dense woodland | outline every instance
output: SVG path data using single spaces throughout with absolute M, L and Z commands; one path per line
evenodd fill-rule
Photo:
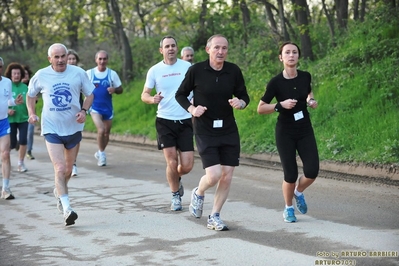
M 53 0 L 9 1 L 0 1 L 2 13 L 0 27 L 0 56 L 4 58 L 6 65 L 14 61 L 30 65 L 33 71 L 48 65 L 47 50 L 52 43 L 59 42 L 78 51 L 81 58 L 82 67 L 86 69 L 94 67 L 94 54 L 99 49 L 106 49 L 110 55 L 109 66 L 119 73 L 124 82 L 124 97 L 114 97 L 115 115 L 112 133 L 138 135 L 155 139 L 153 122 L 156 107 L 143 104 L 140 99 L 146 73 L 149 67 L 161 60 L 158 49 L 160 39 L 167 34 L 177 37 L 179 49 L 190 44 L 195 50 L 195 61 L 208 58 L 204 50 L 207 38 L 216 33 L 224 34 L 229 40 L 229 61 L 237 63 L 243 71 L 252 102 L 244 112 L 237 112 L 236 116 L 240 131 L 243 151 L 249 153 L 275 153 L 274 135 L 275 115 L 261 116 L 256 113 L 257 104 L 264 92 L 267 81 L 281 70 L 281 64 L 277 58 L 279 44 L 285 40 L 290 40 L 300 44 L 302 57 L 299 67 L 312 73 L 312 87 L 319 103 L 317 110 L 311 112 L 321 159 L 339 161 L 399 165 L 399 0 L 374 1 L 370 0 L 320 0 L 316 1 L 302 0 L 283 1 L 279 0 L 232 0 L 228 1 L 206 0 L 191 1 L 185 0 L 73 0 L 66 1 Z M 84 130 L 95 130 L 89 119 Z

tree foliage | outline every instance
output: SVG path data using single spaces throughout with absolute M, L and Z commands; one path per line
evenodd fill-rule
M 300 44 L 305 58 L 312 60 L 324 57 L 326 48 L 333 47 L 340 36 L 346 32 L 351 21 L 364 20 L 365 14 L 379 5 L 389 6 L 393 14 L 398 13 L 398 0 L 374 1 L 366 0 L 354 1 L 350 7 L 347 0 L 323 0 L 310 6 L 307 0 L 293 0 L 289 1 L 275 0 L 234 0 L 230 1 L 212 0 L 191 1 L 187 0 L 72 0 L 68 1 L 54 0 L 35 0 L 27 1 L 1 1 L 2 13 L 0 27 L 2 34 L 0 41 L 0 51 L 11 51 L 20 56 L 26 56 L 20 51 L 28 51 L 32 54 L 44 54 L 48 46 L 55 42 L 61 42 L 83 54 L 82 59 L 85 66 L 93 63 L 93 56 L 98 49 L 107 49 L 112 56 L 110 63 L 122 76 L 125 81 L 141 77 L 149 65 L 158 59 L 155 43 L 164 35 L 169 34 L 176 36 L 180 44 L 193 46 L 199 58 L 207 56 L 202 52 L 208 38 L 215 33 L 225 34 L 238 53 L 233 55 L 243 61 L 248 66 L 253 54 L 267 57 L 268 47 L 289 39 Z M 29 62 L 31 58 L 16 58 L 20 61 Z M 240 55 L 240 51 L 245 51 L 246 55 Z M 43 64 L 44 58 L 37 61 Z

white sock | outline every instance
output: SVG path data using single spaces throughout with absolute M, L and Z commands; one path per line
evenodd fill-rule
M 66 212 L 70 207 L 70 204 L 68 194 L 65 194 L 61 196 L 60 197 L 60 198 L 63 208 L 65 214 Z
M 297 197 L 302 195 L 303 193 L 298 191 L 297 188 L 295 188 L 294 193 Z
M 4 189 L 9 188 L 9 178 L 3 178 L 3 190 L 6 190 Z
M 294 208 L 294 206 L 293 205 L 289 206 L 285 205 L 286 209 L 290 208 Z

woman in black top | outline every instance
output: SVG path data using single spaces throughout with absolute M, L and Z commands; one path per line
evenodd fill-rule
M 313 94 L 311 88 L 311 77 L 310 73 L 298 70 L 297 65 L 300 54 L 300 49 L 295 43 L 287 42 L 280 47 L 279 58 L 284 66 L 283 72 L 273 77 L 267 85 L 265 94 L 261 99 L 257 110 L 259 114 L 270 114 L 277 111 L 279 114 L 276 125 L 275 134 L 276 143 L 284 173 L 284 179 L 282 187 L 285 203 L 285 207 L 283 215 L 285 222 L 296 222 L 296 218 L 294 213 L 293 198 L 295 198 L 298 211 L 304 215 L 307 211 L 307 206 L 304 198 L 303 191 L 313 183 L 319 172 L 319 157 L 315 138 L 307 107 L 313 108 L 317 108 L 318 104 L 313 98 Z M 298 168 L 296 158 L 297 152 L 303 163 L 303 175 L 298 178 Z M 277 104 L 271 104 L 272 98 L 276 98 Z

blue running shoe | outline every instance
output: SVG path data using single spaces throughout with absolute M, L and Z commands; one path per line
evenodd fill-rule
M 191 202 L 189 208 L 190 212 L 193 216 L 197 218 L 201 218 L 203 210 L 204 198 L 204 196 L 199 196 L 195 193 L 198 189 L 198 187 L 197 187 L 192 190 L 191 198 Z
M 296 201 L 296 205 L 297 209 L 300 213 L 305 214 L 307 213 L 307 204 L 306 204 L 304 195 L 302 194 L 303 195 L 299 196 L 294 195 L 294 197 Z
M 182 209 L 181 199 L 180 195 L 174 195 L 172 196 L 171 205 L 171 210 L 174 211 L 181 211 Z
M 285 208 L 284 212 L 283 213 L 284 221 L 288 223 L 292 223 L 297 221 L 297 220 L 294 213 L 294 208 Z

